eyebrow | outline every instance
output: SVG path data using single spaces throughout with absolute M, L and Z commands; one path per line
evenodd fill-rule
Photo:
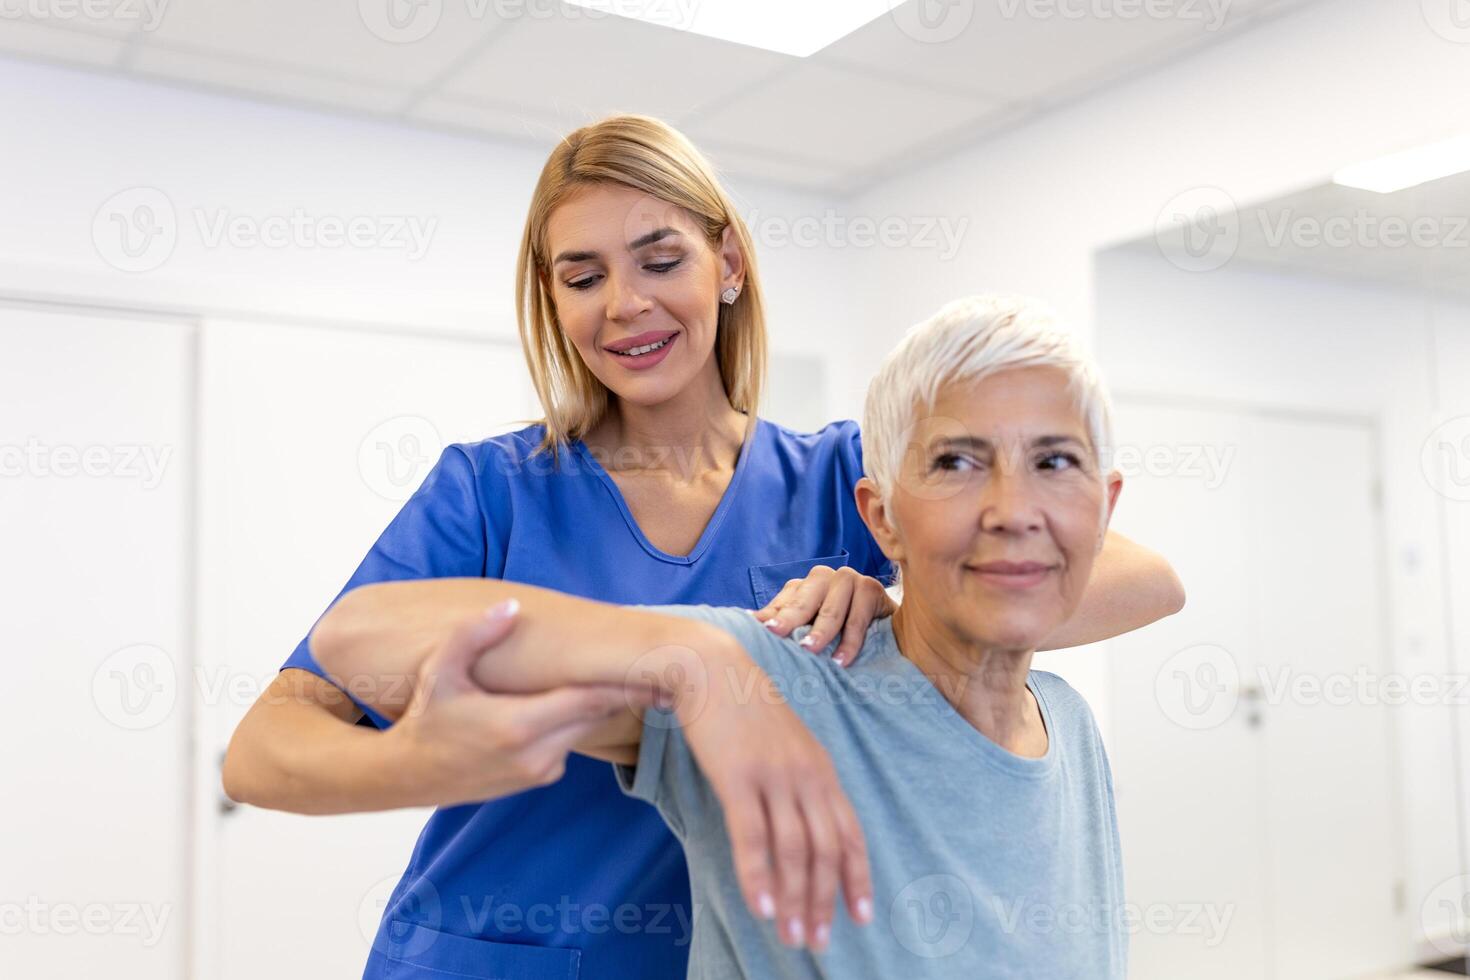
M 638 237 L 628 244 L 628 248 L 631 252 L 670 237 L 679 237 L 682 233 L 671 227 L 661 227 Z M 596 251 L 565 251 L 556 256 L 552 264 L 556 265 L 565 262 L 576 262 L 592 260 L 600 257 Z
M 971 436 L 949 437 L 940 440 L 931 447 L 931 451 L 942 449 L 964 449 L 984 451 L 994 449 L 991 441 L 982 437 Z M 1073 444 L 1085 449 L 1086 443 L 1074 436 L 1062 434 L 1050 434 L 1037 437 L 1029 442 L 1030 447 L 1047 448 L 1060 445 Z

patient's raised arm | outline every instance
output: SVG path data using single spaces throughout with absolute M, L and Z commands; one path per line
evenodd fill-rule
M 839 885 L 854 920 L 865 923 L 871 916 L 871 881 L 864 836 L 827 753 L 787 705 L 754 696 L 767 678 L 732 635 L 709 622 L 589 601 L 518 583 L 480 579 L 390 582 L 365 586 L 343 597 L 312 631 L 312 653 L 337 682 L 397 722 L 385 735 L 399 739 L 426 739 L 420 722 L 437 693 L 431 688 L 437 659 L 475 656 L 469 673 L 484 693 L 519 694 L 574 687 L 621 688 L 626 701 L 572 747 L 603 758 L 619 759 L 619 751 L 639 744 L 644 708 L 656 702 L 676 721 L 720 802 L 731 838 L 735 875 L 749 909 L 762 918 L 777 919 L 783 941 L 820 948 L 829 929 Z M 487 605 L 505 617 L 507 600 L 514 602 L 515 627 L 481 654 L 475 646 L 477 631 L 486 631 Z M 441 730 L 429 740 L 445 743 L 452 737 Z M 625 745 L 610 744 L 609 731 L 617 732 Z M 454 613 L 455 602 L 474 611 Z M 475 692 L 451 692 L 472 700 Z

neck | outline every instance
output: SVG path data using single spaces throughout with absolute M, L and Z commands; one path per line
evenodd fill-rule
M 1034 757 L 1046 754 L 1046 732 L 1036 703 L 1025 683 L 1035 649 L 1013 649 L 976 642 L 960 636 L 919 603 L 906 598 L 893 617 L 893 632 L 901 654 L 917 666 L 963 718 L 993 742 L 1018 755 Z
M 733 470 L 747 432 L 747 423 L 754 421 L 733 408 L 723 386 L 713 357 L 704 372 L 672 398 L 658 404 L 641 405 L 613 397 L 607 414 L 583 440 L 607 453 L 613 468 L 621 470 L 670 470 L 688 479 L 703 471 Z

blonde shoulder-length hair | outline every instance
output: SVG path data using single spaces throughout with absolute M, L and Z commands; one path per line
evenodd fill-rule
M 734 409 L 755 416 L 765 375 L 767 346 L 763 300 L 751 235 L 706 159 L 683 134 L 659 120 L 645 116 L 620 113 L 571 132 L 554 148 L 538 179 L 530 205 L 518 257 L 516 276 L 516 309 L 524 355 L 543 410 L 546 432 L 540 448 L 558 455 L 561 447 L 585 434 L 605 416 L 610 404 L 610 391 L 589 370 L 559 324 L 551 294 L 547 225 L 554 210 L 575 192 L 595 183 L 614 183 L 637 189 L 685 210 L 699 222 L 709 245 L 717 249 L 723 229 L 730 226 L 745 260 L 741 291 L 732 305 L 719 303 L 715 352 L 725 390 Z

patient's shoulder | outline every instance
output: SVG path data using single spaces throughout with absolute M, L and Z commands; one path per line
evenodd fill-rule
M 715 626 L 732 635 L 757 665 L 768 673 L 783 678 L 810 666 L 818 659 L 799 646 L 800 630 L 793 636 L 784 638 L 772 633 L 746 609 L 738 607 L 727 607 L 704 605 L 669 605 L 641 607 L 653 612 L 700 620 Z

